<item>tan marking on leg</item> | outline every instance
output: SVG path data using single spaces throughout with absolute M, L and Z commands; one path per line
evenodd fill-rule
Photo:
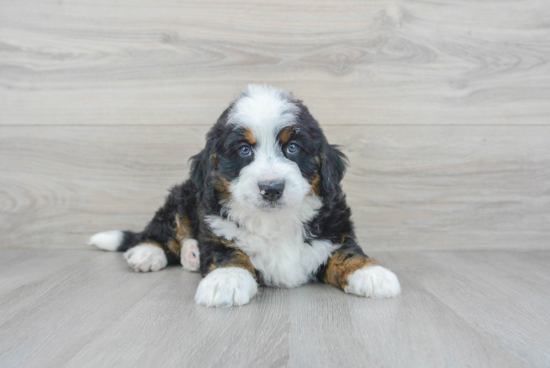
M 212 235 L 205 237 L 205 240 L 208 241 L 223 245 L 227 247 L 234 247 L 234 242 L 218 236 L 212 234 Z
M 249 271 L 256 280 L 256 273 L 254 268 L 250 260 L 247 255 L 243 252 L 239 250 L 235 250 L 233 257 L 230 261 L 223 265 L 225 267 L 237 267 L 242 268 Z
M 244 137 L 247 142 L 251 145 L 252 145 L 256 144 L 257 140 L 254 134 L 250 128 L 246 127 L 244 129 Z
M 187 234 L 188 234 L 187 229 L 183 226 L 181 217 L 180 216 L 176 214 L 175 219 L 175 231 L 177 240 L 181 242 L 184 239 L 188 237 Z
M 218 268 L 233 267 L 237 267 L 242 268 L 249 271 L 255 279 L 257 279 L 256 272 L 248 256 L 242 251 L 238 249 L 234 249 L 228 258 L 222 261 L 215 264 L 213 263 L 209 265 L 208 272 L 209 273 Z M 235 245 L 233 242 L 217 236 L 213 235 L 205 239 L 208 241 L 218 243 L 231 248 Z
M 343 290 L 347 285 L 347 277 L 357 270 L 369 266 L 379 265 L 379 262 L 375 260 L 359 254 L 353 254 L 353 250 L 346 250 L 338 249 L 329 260 L 324 282 L 335 286 Z
M 182 215 L 176 214 L 175 219 L 175 231 L 177 240 L 181 243 L 184 239 L 193 237 L 193 233 L 190 220 L 189 219 L 186 215 Z
M 178 256 L 184 240 L 193 237 L 193 233 L 190 220 L 189 220 L 188 216 L 180 214 L 176 214 L 174 221 L 174 225 L 175 239 L 170 239 L 166 245 L 165 251 L 168 253 L 169 252 L 176 256 Z
M 184 228 L 187 229 L 187 237 L 189 238 L 193 238 L 194 234 L 193 233 L 192 224 L 191 226 L 191 221 L 188 216 L 184 215 L 182 216 L 181 217 L 181 223 Z
M 178 255 L 180 250 L 182 246 L 182 243 L 178 241 L 171 239 L 168 243 L 168 250 L 172 253 L 176 255 Z

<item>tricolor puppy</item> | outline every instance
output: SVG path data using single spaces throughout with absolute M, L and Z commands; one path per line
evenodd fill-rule
M 396 275 L 364 254 L 356 242 L 350 211 L 340 184 L 346 168 L 346 156 L 328 143 L 319 125 L 302 102 L 286 92 L 268 86 L 250 85 L 223 113 L 208 134 L 205 148 L 193 157 L 189 180 L 171 189 L 165 203 L 142 232 L 112 231 L 95 234 L 89 242 L 104 250 L 123 251 L 128 262 L 137 272 L 158 271 L 170 264 L 180 263 L 188 270 L 199 270 L 204 277 L 199 284 L 195 299 L 198 304 L 217 307 L 248 304 L 257 292 L 259 285 L 295 287 L 313 280 L 336 286 L 346 292 L 365 297 L 380 298 L 394 297 L 400 293 L 400 286 Z

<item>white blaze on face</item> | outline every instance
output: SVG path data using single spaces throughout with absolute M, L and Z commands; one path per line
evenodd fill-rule
M 256 138 L 253 161 L 241 170 L 239 177 L 229 184 L 233 200 L 236 204 L 249 209 L 266 208 L 266 203 L 260 194 L 259 183 L 264 182 L 284 182 L 285 187 L 279 202 L 282 206 L 295 206 L 300 205 L 310 190 L 309 182 L 303 177 L 297 164 L 285 157 L 278 140 L 278 134 L 284 127 L 291 126 L 295 124 L 299 108 L 293 103 L 290 95 L 272 87 L 257 85 L 250 85 L 236 102 L 228 117 L 228 124 L 250 129 Z
M 227 218 L 215 215 L 206 216 L 205 220 L 215 235 L 235 241 L 235 247 L 243 251 L 249 258 L 255 268 L 261 272 L 265 283 L 269 285 L 293 287 L 309 281 L 310 277 L 330 255 L 334 248 L 331 242 L 315 240 L 310 243 L 305 243 L 306 229 L 304 225 L 317 214 L 323 203 L 317 195 L 310 195 L 310 184 L 303 176 L 297 164 L 286 158 L 279 144 L 278 135 L 282 129 L 295 124 L 299 110 L 289 94 L 270 87 L 253 85 L 247 88 L 236 102 L 229 114 L 228 124 L 244 128 L 253 133 L 256 142 L 253 148 L 253 161 L 242 169 L 238 177 L 230 183 L 231 195 L 225 204 L 224 210 Z M 276 200 L 277 206 L 270 211 L 269 201 L 260 194 L 259 182 L 284 183 L 284 190 L 281 197 Z

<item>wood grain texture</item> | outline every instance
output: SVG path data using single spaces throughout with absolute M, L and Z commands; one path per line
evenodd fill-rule
M 75 0 L 71 1 L 45 0 L 9 1 L 0 1 L 0 125 L 117 125 L 122 124 L 175 125 L 188 124 L 211 125 L 237 92 L 250 82 L 266 82 L 291 90 L 308 104 L 323 124 L 422 124 L 511 125 L 548 124 L 550 89 L 550 30 L 547 25 L 550 7 L 546 0 L 512 1 L 489 0 L 478 4 L 456 0 L 428 1 L 287 1 L 195 1 Z
M 550 127 L 451 127 L 447 126 L 389 127 L 325 127 L 330 142 L 340 144 L 352 162 L 343 184 L 352 208 L 359 238 L 366 250 L 492 249 L 548 249 L 550 210 L 550 149 Z M 202 148 L 207 127 L 91 127 L 0 127 L 0 247 L 41 248 L 78 248 L 95 232 L 112 229 L 142 229 L 162 203 L 169 187 L 187 177 L 187 159 Z
M 120 253 L 85 250 L 30 250 L 0 249 L 0 367 L 91 367 L 106 366 L 129 367 L 349 367 L 367 366 L 388 367 L 547 367 L 550 363 L 549 295 L 547 285 L 550 274 L 544 263 L 550 260 L 550 252 L 402 252 L 373 254 L 384 264 L 396 272 L 403 286 L 403 294 L 393 300 L 372 300 L 348 295 L 331 286 L 315 283 L 292 289 L 264 288 L 250 304 L 241 308 L 213 309 L 196 306 L 193 299 L 200 276 L 174 267 L 155 273 L 135 274 L 125 263 Z
M 539 366 L 547 365 L 550 361 L 550 335 L 540 326 L 547 325 L 550 320 L 550 291 L 547 286 L 550 281 L 550 274 L 542 271 L 540 265 L 534 264 L 533 259 L 539 257 L 545 260 L 547 266 L 550 259 L 548 253 L 527 253 L 507 254 L 487 252 L 463 253 L 449 255 L 441 253 L 429 253 L 419 257 L 412 254 L 400 253 L 400 257 L 415 259 L 415 265 L 410 264 L 403 268 L 403 272 L 413 278 L 451 308 L 457 315 L 471 323 L 477 331 L 489 336 L 492 341 L 499 341 L 499 345 L 524 362 L 529 362 Z M 509 329 L 509 325 L 522 326 L 522 329 Z M 528 339 L 525 338 L 524 329 L 531 331 Z
M 550 131 L 550 2 L 543 0 L 508 1 L 410 0 L 203 1 L 151 0 L 0 0 L 0 367 L 188 367 L 467 367 L 550 367 L 549 311 Z M 399 275 L 404 295 L 394 300 L 375 301 L 349 296 L 327 285 L 311 284 L 295 289 L 264 288 L 250 305 L 242 308 L 213 310 L 194 306 L 193 297 L 200 277 L 173 267 L 155 274 L 134 274 L 119 254 L 87 250 L 82 244 L 94 232 L 112 229 L 141 229 L 160 205 L 168 188 L 187 177 L 187 159 L 204 146 L 204 134 L 241 88 L 252 82 L 273 84 L 294 92 L 321 122 L 331 142 L 341 144 L 352 162 L 344 183 L 363 248 Z

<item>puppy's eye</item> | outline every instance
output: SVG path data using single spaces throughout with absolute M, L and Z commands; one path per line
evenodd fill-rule
M 296 144 L 292 143 L 288 145 L 286 149 L 287 153 L 293 155 L 291 154 L 295 154 L 299 151 L 299 147 Z
M 241 156 L 249 156 L 251 154 L 251 150 L 249 146 L 245 145 L 241 147 L 240 146 L 239 152 Z

